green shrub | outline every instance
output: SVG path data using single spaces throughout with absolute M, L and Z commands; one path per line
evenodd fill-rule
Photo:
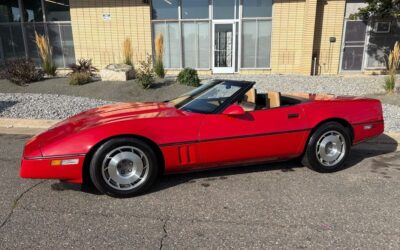
M 139 63 L 139 68 L 137 74 L 137 79 L 141 86 L 145 89 L 150 88 L 151 86 L 154 82 L 154 72 L 152 66 L 152 59 L 150 55 L 148 55 L 146 59 L 147 60 L 141 61 Z
M 191 68 L 184 68 L 178 75 L 177 80 L 180 84 L 189 85 L 187 86 L 192 86 L 196 87 L 200 85 L 200 80 L 198 76 L 198 74 L 196 70 Z
M 160 60 L 156 60 L 154 67 L 154 71 L 157 76 L 161 78 L 164 78 L 165 76 L 165 72 L 163 64 L 164 63 Z
M 385 77 L 385 79 L 384 88 L 387 93 L 393 93 L 395 88 L 395 83 L 396 79 L 394 74 L 391 74 Z
M 72 74 L 75 73 L 87 73 L 91 76 L 95 76 L 95 72 L 99 71 L 92 65 L 92 60 L 90 59 L 84 59 L 82 58 L 78 60 L 78 63 L 75 63 L 68 65 L 68 68 L 72 70 Z
M 163 78 L 165 77 L 165 72 L 163 63 L 164 49 L 164 40 L 163 35 L 164 34 L 160 33 L 156 36 L 155 43 L 155 62 L 154 69 L 155 73 L 158 77 Z
M 68 77 L 68 81 L 70 85 L 81 85 L 86 84 L 92 81 L 92 77 L 91 77 L 90 73 L 84 72 L 78 72 L 74 73 L 71 73 Z
M 7 61 L 5 68 L 3 69 L 1 78 L 7 79 L 16 84 L 20 85 L 24 85 L 28 83 L 38 81 L 42 79 L 44 75 L 43 70 L 37 69 L 34 63 L 31 59 L 20 58 L 16 59 Z

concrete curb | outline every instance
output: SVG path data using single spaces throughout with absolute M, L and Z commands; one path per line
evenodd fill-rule
M 18 119 L 4 118 L 0 118 L 0 134 L 17 134 L 34 135 L 47 129 L 60 121 L 61 120 L 52 120 L 30 119 Z M 400 144 L 400 132 L 387 132 L 383 135 L 378 137 L 366 142 L 366 143 L 377 144 L 396 144 L 394 143 Z
M 61 120 L 52 120 L 30 119 L 18 119 L 4 118 L 0 118 L 0 134 L 13 134 L 34 135 L 40 133 L 52 126 L 60 121 Z

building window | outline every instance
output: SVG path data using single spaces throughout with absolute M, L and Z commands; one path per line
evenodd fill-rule
M 171 19 L 178 19 L 178 10 L 179 0 L 153 0 L 152 3 L 152 18 L 156 20 Z
M 183 22 L 182 25 L 183 49 L 183 53 L 184 67 L 199 68 L 209 68 L 210 44 L 210 37 L 209 26 L 210 28 L 209 22 Z
M 69 0 L 44 0 L 45 7 L 46 13 L 46 21 L 70 21 L 70 11 Z
M 181 0 L 182 4 L 182 13 L 181 15 L 182 19 L 208 19 L 209 17 L 209 5 L 208 0 Z
M 272 0 L 167 0 L 152 0 L 152 16 L 153 38 L 154 40 L 160 32 L 164 37 L 164 67 L 171 69 L 175 69 L 184 67 L 188 67 L 200 69 L 209 69 L 213 67 L 211 63 L 212 54 L 216 51 L 211 51 L 213 40 L 212 30 L 213 24 L 212 20 L 217 20 L 226 19 L 232 21 L 231 27 L 236 27 L 234 50 L 232 54 L 231 63 L 235 62 L 235 69 L 236 73 L 240 68 L 269 68 L 270 64 L 272 9 Z M 242 15 L 239 15 L 241 9 L 243 10 Z M 240 7 L 241 3 L 243 8 Z
M 162 33 L 164 40 L 164 54 L 163 63 L 166 68 L 181 68 L 181 61 L 180 56 L 181 58 L 180 45 L 180 41 L 179 22 L 157 22 L 159 23 L 154 23 L 153 27 L 154 33 L 154 37 Z
M 272 15 L 272 0 L 244 0 L 243 3 L 243 11 L 242 15 L 244 18 L 253 17 L 271 17 Z
M 235 15 L 235 0 L 213 0 L 213 19 L 234 19 Z
M 69 0 L 23 0 L 15 1 L 2 1 L 0 4 L 0 62 L 4 62 L 4 60 L 22 57 L 29 57 L 38 65 L 40 65 L 40 60 L 35 42 L 35 33 L 41 34 L 49 38 L 50 44 L 52 48 L 52 52 L 53 60 L 57 67 L 65 67 L 75 61 L 71 24 L 70 25 Z M 20 1 L 21 6 L 17 6 Z M 10 23 L 11 19 L 14 23 Z M 46 10 L 43 16 L 44 9 Z
M 385 68 L 386 64 L 387 56 L 393 48 L 395 42 L 400 40 L 400 19 L 394 19 L 389 23 L 391 23 L 389 32 L 383 33 L 377 32 L 372 28 L 376 27 L 374 22 L 370 23 L 371 27 L 369 34 L 369 40 L 367 46 L 367 68 Z
M 18 5 L 18 1 L 12 0 L 7 0 L 5 1 L 1 1 L 0 4 L 0 23 L 11 22 L 19 22 L 21 21 L 20 10 Z
M 270 67 L 270 59 L 271 37 L 271 21 L 267 20 L 250 20 L 242 22 L 242 55 L 241 68 L 266 68 Z
M 42 4 L 40 0 L 33 0 L 35 1 L 29 0 L 22 0 L 22 5 L 23 21 L 28 22 L 42 22 L 43 20 L 43 11 Z

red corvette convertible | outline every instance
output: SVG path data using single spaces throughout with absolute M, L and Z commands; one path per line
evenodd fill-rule
M 259 93 L 253 88 L 254 82 L 223 80 L 214 80 L 197 88 L 192 91 L 173 100 L 159 103 L 131 103 L 110 105 L 86 111 L 61 122 L 44 132 L 32 138 L 26 143 L 22 159 L 20 176 L 24 178 L 47 178 L 78 183 L 92 182 L 99 191 L 113 196 L 124 197 L 135 195 L 145 191 L 154 183 L 158 174 L 181 172 L 235 165 L 242 165 L 298 158 L 302 159 L 303 164 L 319 172 L 332 172 L 340 169 L 348 156 L 351 146 L 367 139 L 380 135 L 384 129 L 381 101 L 372 99 L 324 94 L 285 94 L 277 92 Z

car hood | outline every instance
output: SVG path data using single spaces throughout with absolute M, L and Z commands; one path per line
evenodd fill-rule
M 44 132 L 34 137 L 26 143 L 24 155 L 27 156 L 34 152 L 37 157 L 37 150 L 46 145 L 68 136 L 68 135 L 75 134 L 87 129 L 113 122 L 118 122 L 126 120 L 134 120 L 153 118 L 183 116 L 183 112 L 175 108 L 172 104 L 164 103 L 149 102 L 147 103 L 119 103 L 100 107 L 88 110 L 71 117 L 56 124 Z
M 71 117 L 54 126 L 58 126 L 69 123 L 75 125 L 91 126 L 95 124 L 97 125 L 118 120 L 129 119 L 139 119 L 157 117 L 176 116 L 180 111 L 175 108 L 172 104 L 166 103 L 162 103 L 152 102 L 142 103 L 137 102 L 133 103 L 120 103 L 108 105 L 88 110 Z

